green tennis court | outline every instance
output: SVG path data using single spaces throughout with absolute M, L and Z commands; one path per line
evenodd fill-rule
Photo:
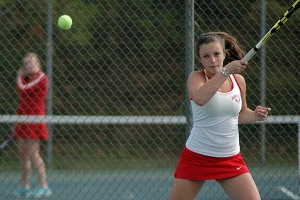
M 166 169 L 128 169 L 126 170 L 119 170 L 71 171 L 57 170 L 49 172 L 49 181 L 53 190 L 53 195 L 48 199 L 80 200 L 99 199 L 103 200 L 118 199 L 126 200 L 141 199 L 145 200 L 162 199 L 168 199 L 173 179 L 172 170 Z M 267 200 L 276 200 L 297 199 L 297 194 L 299 186 L 296 168 L 255 168 L 251 170 L 255 180 L 258 184 L 262 199 Z M 0 177 L 1 181 L 0 183 L 1 199 L 14 199 L 15 197 L 11 196 L 11 192 L 17 184 L 19 176 L 17 172 L 1 172 Z M 197 199 L 229 199 L 220 187 L 216 181 L 207 181 Z M 278 187 L 282 187 L 288 190 L 287 192 L 282 192 Z

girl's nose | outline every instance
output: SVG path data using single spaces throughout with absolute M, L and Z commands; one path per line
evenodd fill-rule
M 211 62 L 214 62 L 212 63 L 216 62 L 216 60 L 214 56 L 211 57 Z

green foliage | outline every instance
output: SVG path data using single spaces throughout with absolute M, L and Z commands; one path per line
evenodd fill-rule
M 165 115 L 183 114 L 184 110 L 173 109 L 180 107 L 184 102 L 185 97 L 184 74 L 184 5 L 180 3 L 171 1 L 163 3 L 155 1 L 145 1 L 139 4 L 134 1 L 121 2 L 117 1 L 112 2 L 82 1 L 54 1 L 52 18 L 53 34 L 53 59 L 55 103 L 54 107 L 55 113 L 80 114 L 155 114 L 159 111 Z M 38 4 L 30 1 L 26 4 L 16 1 L 1 1 L 2 9 L 2 17 L 1 23 L 4 28 L 0 30 L 0 36 L 4 40 L 0 45 L 2 52 L 0 56 L 0 68 L 11 83 L 19 66 L 22 56 L 28 51 L 36 51 L 41 57 L 46 66 L 47 20 L 47 2 L 43 1 Z M 196 35 L 209 31 L 228 31 L 234 34 L 247 51 L 259 40 L 259 15 L 260 3 L 255 1 L 251 2 L 231 1 L 218 2 L 203 1 L 195 5 Z M 278 44 L 271 41 L 267 45 L 267 49 L 272 49 L 272 52 L 267 51 L 269 60 L 287 60 L 284 66 L 287 72 L 294 70 L 292 61 L 297 55 L 296 44 L 288 44 L 289 53 L 283 55 L 281 50 L 277 48 Z M 255 57 L 246 75 L 248 86 L 249 105 L 253 108 L 258 102 L 259 89 L 257 86 L 259 69 L 255 65 L 259 60 Z M 268 62 L 272 71 L 267 78 L 272 83 L 268 87 L 268 100 L 276 106 L 284 103 L 285 99 L 279 100 L 272 96 L 278 85 L 285 85 L 284 80 L 279 78 L 282 66 L 272 66 L 274 62 Z M 63 14 L 69 14 L 72 18 L 74 23 L 71 31 L 62 31 L 57 26 L 57 18 Z M 292 108 L 298 101 L 292 101 L 289 105 L 291 109 L 282 109 L 275 111 L 281 114 L 296 114 Z M 267 19 L 267 24 L 273 24 L 278 15 L 270 10 Z M 278 31 L 277 36 L 293 37 L 294 33 L 286 31 Z M 162 101 L 164 96 L 173 98 L 172 104 Z M 272 8 L 283 9 L 281 5 L 274 0 Z M 296 23 L 289 23 L 290 30 L 297 30 Z M 6 95 L 0 100 L 3 105 L 7 104 Z M 292 76 L 292 79 L 297 80 L 297 74 L 292 73 L 285 76 Z M 297 82 L 293 81 L 290 88 L 297 88 Z M 13 93 L 13 86 L 3 93 Z M 13 113 L 10 108 L 6 113 Z M 212 22 L 214 26 L 206 26 Z
M 53 77 L 53 109 L 55 115 L 184 115 L 186 95 L 185 86 L 185 1 L 158 1 L 154 0 L 138 1 L 134 0 L 126 1 L 100 1 L 96 0 L 82 1 L 78 0 L 70 1 L 53 1 L 52 25 L 53 29 Z M 15 89 L 15 76 L 24 54 L 29 51 L 34 51 L 40 55 L 45 71 L 47 54 L 47 1 L 35 1 L 0 0 L 1 11 L 0 48 L 0 68 L 3 79 L 0 83 L 1 95 L 0 94 L 1 114 L 14 114 L 17 103 L 17 95 Z M 299 34 L 299 18 L 295 17 L 294 22 L 288 24 L 289 28 L 278 32 L 276 37 L 284 37 L 276 42 L 269 41 L 267 45 L 267 71 L 273 73 L 267 73 L 267 104 L 273 108 L 272 114 L 288 115 L 299 114 L 299 72 L 294 72 L 295 58 L 299 58 L 299 40 L 295 40 L 292 44 L 285 44 L 285 38 L 292 38 Z M 206 31 L 226 31 L 234 34 L 247 52 L 260 38 L 259 33 L 260 24 L 259 15 L 260 5 L 259 1 L 236 1 L 232 0 L 220 1 L 197 1 L 195 6 L 196 36 Z M 92 138 L 96 137 L 95 133 L 100 133 L 101 141 L 114 142 L 116 148 L 124 148 L 124 145 L 135 147 L 127 151 L 125 156 L 136 155 L 138 149 L 149 145 L 154 146 L 164 143 L 172 151 L 177 152 L 171 147 L 183 145 L 185 137 L 185 127 L 169 128 L 156 127 L 134 128 L 122 127 L 109 129 L 105 127 L 100 130 L 93 127 L 88 134 Z M 249 70 L 244 74 L 247 84 L 248 106 L 252 108 L 259 104 L 259 58 L 257 55 L 249 65 Z M 74 137 L 73 132 L 78 135 L 77 140 L 81 141 L 80 134 L 86 131 L 82 128 L 74 129 L 67 127 L 59 127 L 54 130 L 58 140 L 70 140 Z M 69 14 L 73 20 L 73 25 L 70 31 L 64 31 L 58 28 L 57 21 L 62 14 Z M 280 11 L 288 9 L 279 1 L 272 0 L 267 4 L 272 4 L 272 8 Z M 279 14 L 268 10 L 267 25 L 273 25 Z M 127 142 L 116 136 L 120 132 L 126 134 Z M 292 96 L 279 93 L 286 88 Z M 287 83 L 281 76 L 288 77 L 291 82 Z M 294 128 L 286 127 L 286 131 L 294 132 Z M 104 143 L 101 147 L 106 148 L 112 144 Z M 252 132 L 250 127 L 246 133 Z M 280 48 L 284 43 L 285 49 Z M 197 62 L 196 70 L 200 67 Z

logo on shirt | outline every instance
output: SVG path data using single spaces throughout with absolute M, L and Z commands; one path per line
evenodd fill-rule
M 232 96 L 232 100 L 238 103 L 240 103 L 240 99 L 241 99 L 239 94 L 236 94 Z

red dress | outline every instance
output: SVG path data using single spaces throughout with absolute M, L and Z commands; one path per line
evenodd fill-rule
M 48 77 L 41 71 L 36 74 L 32 76 L 28 76 L 18 75 L 17 80 L 17 88 L 19 95 L 18 107 L 16 113 L 19 115 L 46 115 L 46 100 L 48 88 Z M 33 139 L 37 138 L 43 140 L 48 140 L 48 132 L 47 128 L 46 123 L 18 123 L 15 128 L 16 138 L 28 138 Z

